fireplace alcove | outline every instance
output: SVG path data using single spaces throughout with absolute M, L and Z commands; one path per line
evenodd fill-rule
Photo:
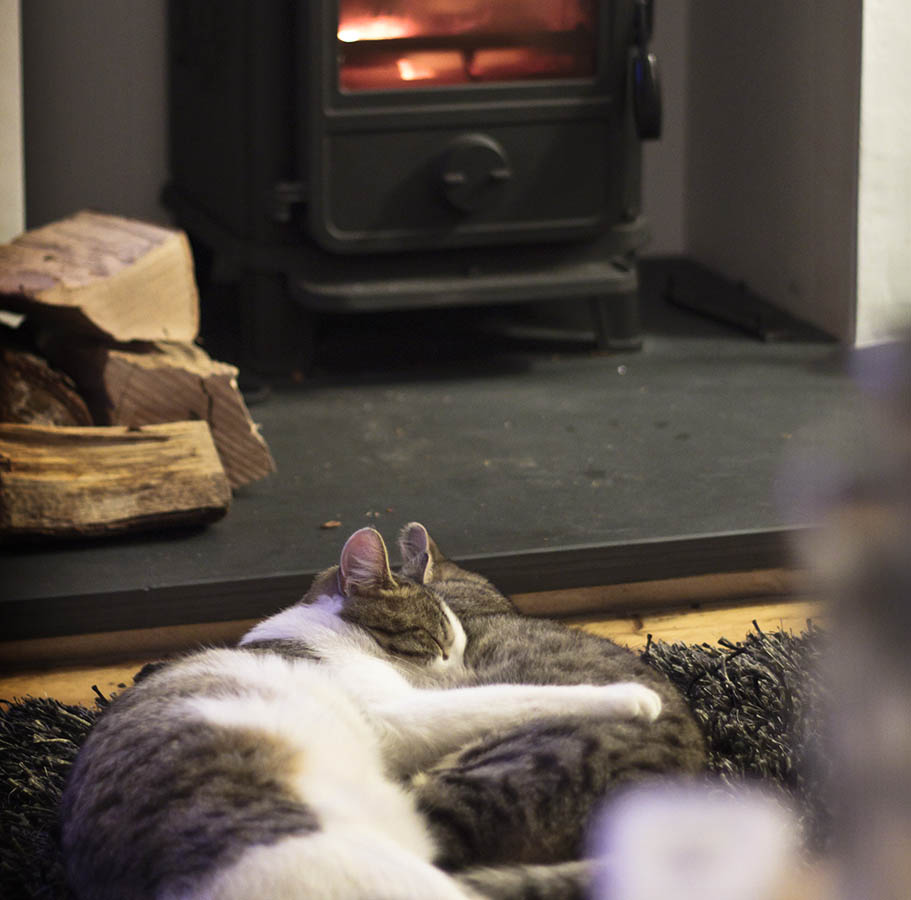
M 281 372 L 309 353 L 308 312 L 334 313 L 549 300 L 589 302 L 598 343 L 604 348 L 631 349 L 641 345 L 636 255 L 649 236 L 640 208 L 641 141 L 660 133 L 660 106 L 654 56 L 648 51 L 653 5 L 645 0 L 275 0 L 266 4 L 240 0 L 174 0 L 169 7 L 170 135 L 171 179 L 164 194 L 178 224 L 189 232 L 197 250 L 201 280 L 238 284 L 239 360 L 254 369 Z

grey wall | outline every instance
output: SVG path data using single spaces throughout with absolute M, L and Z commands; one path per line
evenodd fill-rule
M 687 126 L 687 169 L 684 199 L 687 253 L 730 277 L 744 280 L 763 296 L 845 340 L 853 340 L 855 287 L 861 0 L 699 0 L 690 6 Z
M 165 0 L 24 0 L 22 7 L 26 197 L 26 223 L 32 228 L 87 206 L 131 216 L 163 221 L 166 215 L 157 198 L 166 176 Z
M 690 7 L 688 0 L 656 0 L 655 31 L 652 47 L 658 58 L 663 104 L 663 132 L 661 140 L 644 144 L 643 173 L 643 208 L 652 225 L 654 237 L 646 252 L 652 254 L 684 254 L 687 244 L 684 198 L 688 146 L 687 107 L 689 52 L 688 38 Z

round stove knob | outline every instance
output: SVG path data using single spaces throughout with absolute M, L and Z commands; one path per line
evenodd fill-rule
M 458 138 L 449 145 L 443 155 L 440 173 L 440 180 L 444 196 L 451 205 L 462 212 L 474 212 L 490 208 L 498 202 L 512 173 L 507 154 L 501 145 L 491 137 L 481 134 L 468 134 Z

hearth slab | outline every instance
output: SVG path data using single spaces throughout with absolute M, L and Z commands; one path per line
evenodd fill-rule
M 344 318 L 326 340 L 316 374 L 304 384 L 275 385 L 270 399 L 252 409 L 276 458 L 278 474 L 240 490 L 226 519 L 206 529 L 119 540 L 4 549 L 0 555 L 0 636 L 10 639 L 260 616 L 295 600 L 314 572 L 333 563 L 347 534 L 364 525 L 375 525 L 391 543 L 402 524 L 422 520 L 447 553 L 491 575 L 507 592 L 531 591 L 781 566 L 789 559 L 789 537 L 802 521 L 787 474 L 796 458 L 829 464 L 861 447 L 860 401 L 837 346 L 820 342 L 763 343 L 733 329 L 671 307 L 661 298 L 667 270 L 649 265 L 643 274 L 645 344 L 641 353 L 607 355 L 576 339 L 524 341 L 456 322 L 398 314 L 387 333 L 363 326 L 363 317 Z

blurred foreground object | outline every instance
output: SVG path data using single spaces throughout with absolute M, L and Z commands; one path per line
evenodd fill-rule
M 788 881 L 799 871 L 799 829 L 787 806 L 756 790 L 735 790 L 709 781 L 690 784 L 659 784 L 632 790 L 608 808 L 594 836 L 594 852 L 600 863 L 593 900 L 778 900 L 784 896 Z
M 861 456 L 843 469 L 816 500 L 822 527 L 807 537 L 803 549 L 831 602 L 831 648 L 823 670 L 832 690 L 828 715 L 832 778 L 829 790 L 833 805 L 836 899 L 903 900 L 911 895 L 911 655 L 907 652 L 911 624 L 911 344 L 905 339 L 856 353 L 856 380 L 867 398 L 868 435 Z

